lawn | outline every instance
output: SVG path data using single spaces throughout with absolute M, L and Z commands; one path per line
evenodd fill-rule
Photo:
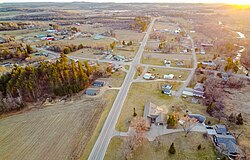
M 171 61 L 171 67 L 176 67 L 191 68 L 193 65 L 192 55 L 188 54 L 170 54 L 158 53 L 146 52 L 145 54 L 144 52 L 141 62 L 144 64 L 148 64 L 155 65 L 164 66 L 164 62 L 163 64 L 164 59 Z M 183 61 L 184 66 L 177 66 L 176 63 L 178 61 Z
M 108 99 L 109 100 L 104 110 L 101 115 L 101 116 L 93 133 L 88 143 L 87 144 L 82 156 L 81 157 L 82 160 L 88 159 L 88 157 L 98 137 L 102 129 L 102 125 L 103 126 L 106 119 L 112 106 L 116 96 L 118 92 L 117 90 L 109 90 L 111 91 L 107 91 L 104 96 L 104 99 Z
M 217 158 L 216 152 L 212 143 L 210 139 L 205 139 L 202 133 L 192 132 L 186 138 L 182 132 L 178 133 L 170 134 L 161 136 L 159 138 L 160 144 L 156 140 L 152 142 L 145 140 L 140 147 L 136 148 L 132 153 L 132 157 L 129 159 L 144 159 L 142 160 L 162 159 L 169 160 L 167 159 L 176 160 L 185 160 L 189 159 L 194 160 L 213 160 Z M 117 137 L 112 138 L 105 156 L 105 160 L 113 160 L 118 159 L 122 160 L 125 159 L 122 153 L 123 148 L 122 147 L 124 142 L 124 138 Z M 176 150 L 176 152 L 174 155 L 170 155 L 168 152 L 169 147 L 173 142 Z M 197 148 L 201 143 L 201 148 L 199 151 Z
M 175 98 L 161 93 L 161 88 L 164 83 L 165 85 L 165 82 L 149 82 L 145 83 L 132 83 L 128 94 L 122 109 L 120 116 L 116 125 L 116 129 L 119 131 L 127 131 L 130 124 L 130 122 L 133 118 L 133 109 L 134 107 L 138 116 L 142 116 L 143 115 L 144 105 L 145 103 L 150 102 L 154 103 L 157 105 L 162 106 L 162 108 L 166 111 L 167 111 L 169 106 L 175 101 Z M 177 90 L 180 87 L 181 83 L 177 83 L 171 82 L 169 83 L 173 85 L 173 90 Z
M 186 70 L 181 70 L 166 68 L 161 68 L 153 67 L 155 68 L 149 67 L 148 70 L 151 73 L 157 75 L 157 74 L 161 77 L 159 78 L 163 78 L 163 75 L 172 74 L 173 74 L 176 76 L 172 79 L 176 80 L 185 81 L 189 75 L 190 73 L 190 71 Z M 181 78 L 178 77 L 181 75 Z
M 110 86 L 115 87 L 121 87 L 122 84 L 126 75 L 126 72 L 119 70 L 119 71 L 112 73 L 110 78 L 108 79 L 109 83 Z

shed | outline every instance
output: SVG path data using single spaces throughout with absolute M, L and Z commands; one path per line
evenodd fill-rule
M 86 88 L 85 94 L 90 96 L 94 96 L 98 94 L 100 91 L 100 90 L 92 88 L 88 88 L 87 90 Z
M 97 87 L 103 87 L 105 83 L 106 82 L 97 80 L 93 82 L 95 83 L 93 85 Z

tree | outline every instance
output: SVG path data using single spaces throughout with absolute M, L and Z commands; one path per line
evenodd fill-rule
M 250 71 L 250 55 L 249 57 L 250 53 L 248 52 L 250 51 L 246 52 L 247 51 L 243 52 L 241 56 L 240 61 L 242 64 L 243 66 L 244 64 L 244 68 L 245 66 L 247 70 Z
M 26 45 L 26 51 L 28 54 L 32 54 L 33 50 L 33 49 L 30 45 Z
M 53 24 L 52 27 L 54 30 L 58 30 L 59 28 L 60 27 L 56 24 Z
M 236 122 L 236 119 L 234 113 L 231 113 L 229 117 L 228 116 L 228 121 L 234 123 Z
M 130 41 L 126 44 L 129 46 L 131 46 L 133 44 L 132 41 Z
M 78 46 L 78 50 L 83 49 L 83 47 L 84 49 L 83 44 L 79 44 Z
M 201 144 L 199 144 L 197 148 L 199 151 L 201 148 Z
M 71 30 L 77 32 L 78 30 L 76 27 L 72 27 Z
M 70 52 L 70 48 L 69 47 L 65 47 L 63 51 L 64 54 L 69 54 Z
M 124 142 L 122 146 L 122 152 L 125 159 L 128 159 L 133 157 L 132 152 L 136 150 L 139 146 L 141 146 L 143 142 L 145 139 L 145 133 L 148 129 L 147 125 L 147 121 L 142 117 L 138 117 L 134 118 L 131 124 L 131 126 L 134 130 L 134 132 L 131 132 L 128 137 L 126 137 Z
M 241 114 L 240 112 L 236 118 L 236 124 L 239 125 L 243 125 L 243 118 Z
M 170 114 L 167 120 L 167 123 L 169 128 L 175 127 L 175 126 L 177 122 L 177 120 L 175 116 L 171 114 L 171 116 Z
M 133 108 L 133 116 L 136 117 L 137 115 L 137 114 L 135 110 L 135 108 Z
M 110 45 L 110 48 L 113 50 L 115 48 L 116 44 L 115 40 L 114 43 L 113 41 Z
M 196 126 L 198 122 L 197 119 L 193 118 L 191 118 L 188 116 L 183 116 L 185 117 L 181 118 L 181 120 L 183 123 L 181 125 L 185 133 L 185 137 L 187 137 L 188 133 L 190 133 L 190 132 L 193 128 L 194 127 Z
M 174 143 L 172 143 L 168 151 L 170 154 L 175 154 L 176 152 L 176 150 L 174 146 Z
M 123 39 L 122 44 L 122 45 L 126 45 L 126 43 Z

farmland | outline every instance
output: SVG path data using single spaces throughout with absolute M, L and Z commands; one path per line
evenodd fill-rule
M 80 95 L 70 100 L 57 102 L 56 104 L 47 103 L 43 108 L 34 108 L 29 111 L 0 119 L 0 159 L 41 159 L 51 159 L 51 158 L 60 160 L 63 159 L 79 159 L 92 135 L 103 111 L 107 108 L 107 112 L 112 104 L 112 99 L 115 99 L 116 91 L 107 91 L 107 93 L 97 99 L 90 98 Z M 104 121 L 105 117 L 100 120 Z M 95 133 L 95 135 L 99 133 Z

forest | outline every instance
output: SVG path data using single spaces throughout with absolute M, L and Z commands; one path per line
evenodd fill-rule
M 4 74 L 0 78 L 0 112 L 6 112 L 12 110 L 18 110 L 27 105 L 27 103 L 38 102 L 43 100 L 49 97 L 64 96 L 71 96 L 71 95 L 87 88 L 91 82 L 93 82 L 97 78 L 103 76 L 104 72 L 100 70 L 95 67 L 90 66 L 87 61 L 82 65 L 80 61 L 76 63 L 73 61 L 69 62 L 68 58 L 62 53 L 60 59 L 54 63 L 45 62 L 41 62 L 37 68 L 33 66 L 27 66 L 23 68 L 16 66 L 13 69 L 11 73 Z

